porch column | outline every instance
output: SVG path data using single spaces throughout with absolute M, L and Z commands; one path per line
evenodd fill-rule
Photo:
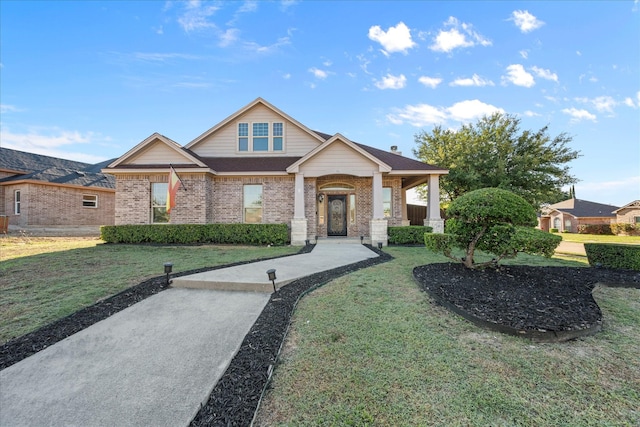
M 405 226 L 409 226 L 410 222 L 408 218 L 407 196 L 407 192 L 405 189 L 401 188 L 401 192 L 402 200 L 401 199 L 402 207 L 401 205 L 402 211 L 402 225 Z
M 294 216 L 291 222 L 291 244 L 297 246 L 304 245 L 307 238 L 307 220 L 305 216 L 304 201 L 304 177 L 303 173 L 296 173 L 295 178 L 294 201 Z
M 444 233 L 444 221 L 440 216 L 440 212 L 439 175 L 429 175 L 428 186 L 428 196 L 427 217 L 424 222 L 424 225 L 432 227 L 434 233 Z
M 372 193 L 373 215 L 370 221 L 370 231 L 371 245 L 376 246 L 380 242 L 386 246 L 388 241 L 387 228 L 387 221 L 384 217 L 382 190 L 382 172 L 373 172 L 372 189 Z

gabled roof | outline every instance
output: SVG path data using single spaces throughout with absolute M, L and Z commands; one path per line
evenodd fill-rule
M 627 209 L 640 209 L 640 200 L 635 200 L 631 202 L 614 211 L 616 214 L 621 211 Z
M 113 161 L 113 159 L 93 165 L 87 163 L 79 162 L 3 148 L 0 151 L 0 170 L 20 172 L 13 176 L 0 179 L 0 183 L 15 183 L 19 181 L 38 181 L 49 184 L 68 185 L 88 187 L 95 187 L 109 189 L 115 189 L 115 181 L 114 177 L 101 173 L 101 169 L 104 165 Z
M 614 211 L 620 208 L 616 206 L 604 204 L 578 199 L 570 199 L 553 204 L 548 207 L 549 210 L 555 210 L 560 212 L 569 214 L 575 217 L 615 217 Z
M 147 147 L 159 142 L 167 147 L 182 159 L 188 164 L 194 164 L 200 167 L 206 167 L 206 165 L 190 151 L 184 149 L 176 142 L 167 137 L 156 132 L 151 135 L 141 142 L 115 161 L 109 164 L 106 168 L 116 168 L 126 161 L 134 158 L 145 150 Z
M 392 170 L 392 168 L 380 159 L 370 153 L 359 145 L 350 141 L 349 139 L 338 133 L 327 140 L 322 144 L 311 151 L 287 168 L 287 172 L 291 173 L 298 172 L 299 166 L 308 160 L 314 157 L 338 141 L 340 141 L 371 161 L 377 164 L 381 172 L 388 172 Z
M 260 97 L 259 97 L 241 109 L 234 113 L 205 132 L 186 145 L 184 148 L 191 149 L 196 145 L 206 138 L 253 108 L 257 105 L 262 105 L 289 121 L 320 142 L 324 139 L 319 135 L 298 121 L 277 108 Z

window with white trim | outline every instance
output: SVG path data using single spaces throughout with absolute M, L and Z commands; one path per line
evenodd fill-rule
M 382 190 L 383 208 L 383 213 L 385 218 L 389 218 L 393 216 L 392 213 L 393 212 L 392 207 L 392 188 L 388 187 L 384 187 Z
M 640 224 L 640 216 L 635 216 L 634 219 L 635 224 Z
M 262 185 L 258 184 L 258 185 L 251 184 L 249 185 L 244 185 L 243 192 L 243 215 L 244 223 L 262 223 Z
M 21 191 L 19 190 L 15 190 L 14 193 L 14 214 L 16 215 L 20 215 L 21 211 Z
M 82 199 L 82 205 L 83 207 L 92 208 L 97 208 L 98 204 L 98 196 L 96 195 L 83 194 Z
M 167 203 L 168 183 L 164 182 L 160 182 L 156 183 L 151 183 L 151 223 L 169 223 L 169 215 L 167 212 Z
M 280 152 L 284 151 L 284 122 L 254 122 L 252 123 L 242 122 L 238 124 L 238 143 L 237 148 L 239 152 Z

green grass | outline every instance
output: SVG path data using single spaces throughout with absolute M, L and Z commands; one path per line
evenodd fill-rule
M 0 344 L 13 337 L 20 336 L 152 277 L 163 275 L 163 262 L 174 262 L 174 272 L 178 272 L 254 259 L 296 253 L 298 248 L 291 247 L 178 246 L 106 245 L 95 239 L 43 238 L 2 238 L 0 242 Z
M 583 243 L 606 243 L 629 244 L 633 244 L 637 245 L 640 244 L 640 236 L 624 236 L 602 235 L 583 234 L 573 233 L 553 233 L 562 237 L 563 241 Z
M 437 305 L 413 283 L 412 267 L 447 260 L 422 248 L 392 248 L 385 249 L 395 257 L 394 261 L 353 273 L 330 283 L 303 298 L 297 308 L 271 387 L 261 407 L 258 425 L 313 426 L 490 426 L 638 426 L 640 420 L 640 290 L 596 287 L 594 294 L 604 313 L 604 331 L 594 336 L 561 344 L 541 344 L 481 329 Z M 544 265 L 586 265 L 580 262 L 520 256 L 516 261 Z

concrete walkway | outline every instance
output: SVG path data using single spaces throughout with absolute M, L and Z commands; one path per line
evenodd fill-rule
M 575 242 L 561 241 L 558 247 L 556 248 L 555 252 L 559 253 L 574 254 L 579 255 L 586 256 L 586 252 L 583 243 Z
M 242 341 L 270 298 L 270 293 L 171 288 L 144 300 L 0 372 L 0 426 L 172 426 L 186 426 L 195 415 L 238 350 Z M 275 268 L 281 283 L 314 273 L 378 256 L 360 244 L 318 244 L 311 253 L 220 270 L 214 280 L 220 282 L 224 276 L 246 284 L 256 280 L 268 283 L 266 269 Z

